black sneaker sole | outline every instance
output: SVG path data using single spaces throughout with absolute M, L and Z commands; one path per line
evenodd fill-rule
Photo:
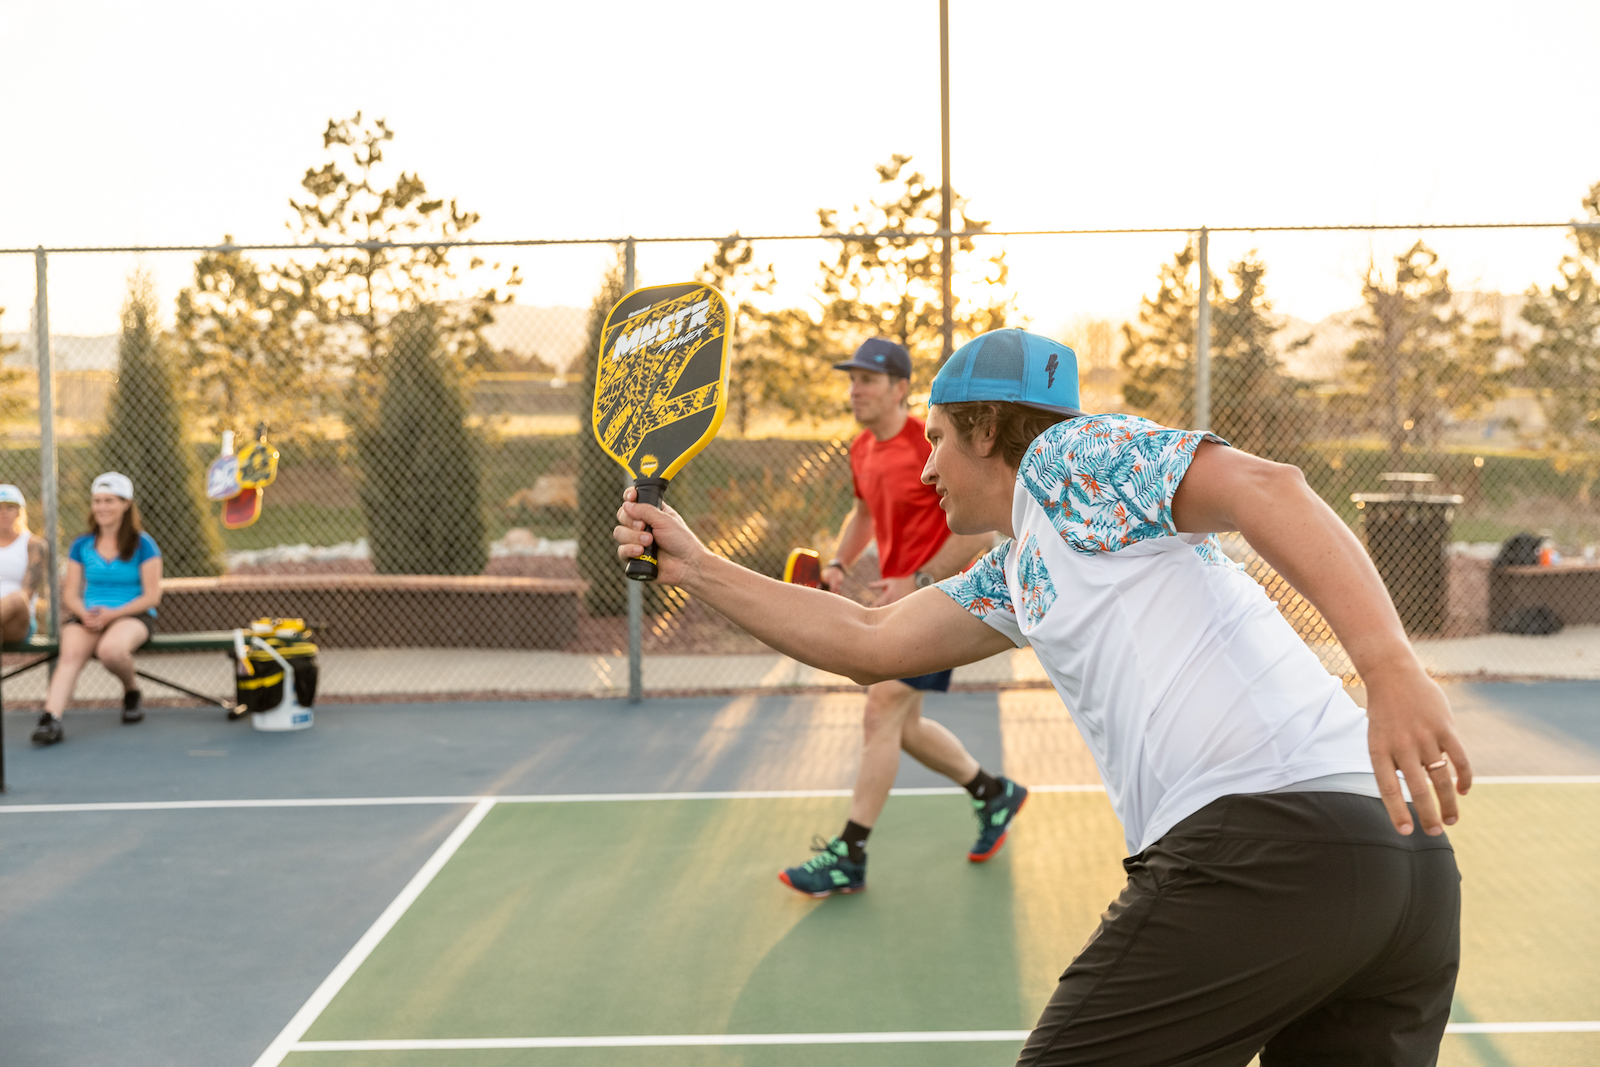
M 981 853 L 969 850 L 967 857 L 970 863 L 984 863 L 991 859 L 1000 852 L 1008 837 L 1009 831 L 1017 816 L 1026 804 L 1032 793 L 1025 793 L 1013 811 L 1005 830 L 987 851 Z
M 121 714 L 121 720 L 123 724 L 135 724 L 144 720 L 144 712 L 140 709 L 124 709 Z
M 789 879 L 786 871 L 781 871 L 777 877 L 783 884 L 804 896 L 817 899 L 823 899 L 835 894 L 849 894 L 862 892 L 866 890 L 865 884 L 852 887 L 841 887 L 818 892 L 809 891 L 794 885 Z

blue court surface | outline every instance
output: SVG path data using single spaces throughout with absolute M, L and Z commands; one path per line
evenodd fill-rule
M 1040 788 L 998 860 L 976 868 L 963 861 L 973 830 L 963 794 L 908 760 L 874 839 L 869 893 L 815 902 L 783 889 L 773 876 L 843 824 L 862 704 L 857 694 L 659 700 L 636 707 L 605 701 L 323 707 L 311 732 L 260 734 L 209 709 L 155 709 L 143 725 L 122 727 L 113 711 L 70 714 L 65 745 L 31 749 L 32 715 L 4 715 L 9 792 L 0 798 L 0 1058 L 3 1065 L 569 1065 L 1010 1064 L 1056 978 L 1121 884 L 1122 837 L 1066 712 L 1048 691 L 931 695 L 925 713 L 952 728 L 984 763 Z M 1452 835 L 1464 873 L 1463 970 L 1442 1064 L 1586 1064 L 1600 1062 L 1600 835 L 1600 682 L 1451 686 L 1463 733 L 1484 781 Z

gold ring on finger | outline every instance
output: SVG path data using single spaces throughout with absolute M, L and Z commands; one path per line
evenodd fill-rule
M 1447 766 L 1449 761 L 1446 755 L 1442 753 L 1440 759 L 1433 763 L 1426 765 L 1425 770 L 1430 772 L 1441 769 Z

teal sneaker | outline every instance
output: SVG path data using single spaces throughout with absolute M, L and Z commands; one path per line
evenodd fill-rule
M 847 845 L 838 837 L 825 841 L 818 835 L 813 842 L 813 851 L 819 853 L 804 864 L 781 871 L 778 876 L 780 881 L 799 892 L 815 898 L 823 898 L 835 893 L 857 893 L 865 890 L 865 859 L 858 863 L 849 859 Z
M 999 852 L 1008 835 L 1010 825 L 1025 803 L 1028 796 L 1028 789 L 1002 776 L 999 781 L 1003 788 L 1001 794 L 987 801 L 971 800 L 981 831 L 976 842 L 968 852 L 969 862 L 978 863 L 987 861 Z

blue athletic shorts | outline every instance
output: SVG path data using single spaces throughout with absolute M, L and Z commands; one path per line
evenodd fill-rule
M 948 692 L 953 671 L 948 669 L 943 671 L 907 678 L 899 679 L 901 683 L 918 690 L 929 691 Z

